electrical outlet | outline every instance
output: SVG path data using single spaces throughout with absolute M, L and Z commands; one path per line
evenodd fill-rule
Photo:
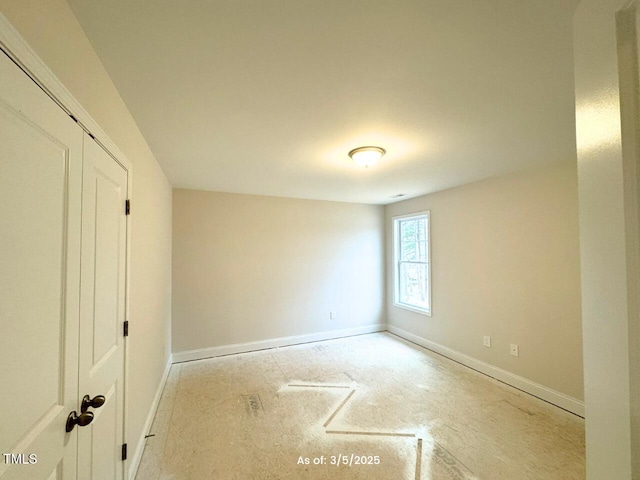
M 489 336 L 484 336 L 483 343 L 484 346 L 490 348 L 491 346 L 491 337 Z
M 329 311 L 329 315 L 330 319 L 333 319 L 337 318 L 335 316 L 335 312 L 331 311 L 330 313 Z
M 519 357 L 519 346 L 515 344 L 510 344 L 510 355 L 517 357 Z

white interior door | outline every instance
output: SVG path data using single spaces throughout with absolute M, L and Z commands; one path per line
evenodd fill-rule
M 76 124 L 0 50 L 0 388 L 0 479 L 76 479 L 76 446 L 78 429 L 65 433 L 67 415 L 76 408 L 78 397 L 78 301 L 80 258 L 80 211 L 83 131 Z
M 91 399 L 99 395 L 104 397 L 104 404 L 98 408 L 87 408 L 95 414 L 93 422 L 78 432 L 78 479 L 119 480 L 123 478 L 124 466 L 121 455 L 123 442 L 124 396 L 124 361 L 125 349 L 123 326 L 125 320 L 126 236 L 127 225 L 125 213 L 125 204 L 127 197 L 127 171 L 121 166 L 92 139 L 85 134 L 82 207 L 82 246 L 79 375 L 79 391 L 81 396 L 88 395 Z

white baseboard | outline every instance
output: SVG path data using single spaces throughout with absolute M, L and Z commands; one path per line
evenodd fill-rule
M 585 412 L 584 402 L 502 369 L 421 337 L 394 326 L 387 325 L 388 331 L 402 338 L 446 357 L 514 387 L 566 410 L 584 418 Z
M 173 354 L 173 362 L 177 363 L 214 357 L 280 347 L 333 339 L 363 334 L 385 331 L 388 325 L 384 324 L 375 324 L 366 326 L 293 336 L 283 337 L 252 342 L 219 346 L 201 349 L 179 352 Z
M 144 425 L 141 437 L 138 441 L 130 461 L 128 476 L 129 480 L 134 480 L 141 461 L 144 450 L 146 440 L 145 436 L 151 429 L 156 412 L 159 405 L 160 401 L 173 361 L 172 356 L 170 356 L 165 368 L 162 378 L 159 384 Z

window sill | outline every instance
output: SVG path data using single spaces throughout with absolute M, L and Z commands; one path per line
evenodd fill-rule
M 393 306 L 403 309 L 407 310 L 424 315 L 425 316 L 431 317 L 432 315 L 431 310 L 427 310 L 400 303 L 395 302 L 394 301 Z

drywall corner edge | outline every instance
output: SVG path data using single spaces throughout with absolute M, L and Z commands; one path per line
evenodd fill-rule
M 387 331 L 387 323 L 380 323 L 359 327 L 307 334 L 276 338 L 258 341 L 218 346 L 194 350 L 173 353 L 172 357 L 174 363 L 178 363 L 233 354 L 242 353 L 273 348 L 347 337 L 352 336 Z
M 387 331 L 402 338 L 448 358 L 470 368 L 507 384 L 581 417 L 585 417 L 585 409 L 584 402 L 502 369 L 464 354 L 394 326 L 389 324 L 387 327 Z
M 173 357 L 170 355 L 161 380 L 156 391 L 152 404 L 144 424 L 143 433 L 137 442 L 131 460 L 128 471 L 128 476 L 129 480 L 134 480 L 141 462 L 145 446 L 146 437 L 145 436 L 151 429 L 166 383 L 173 363 Z

